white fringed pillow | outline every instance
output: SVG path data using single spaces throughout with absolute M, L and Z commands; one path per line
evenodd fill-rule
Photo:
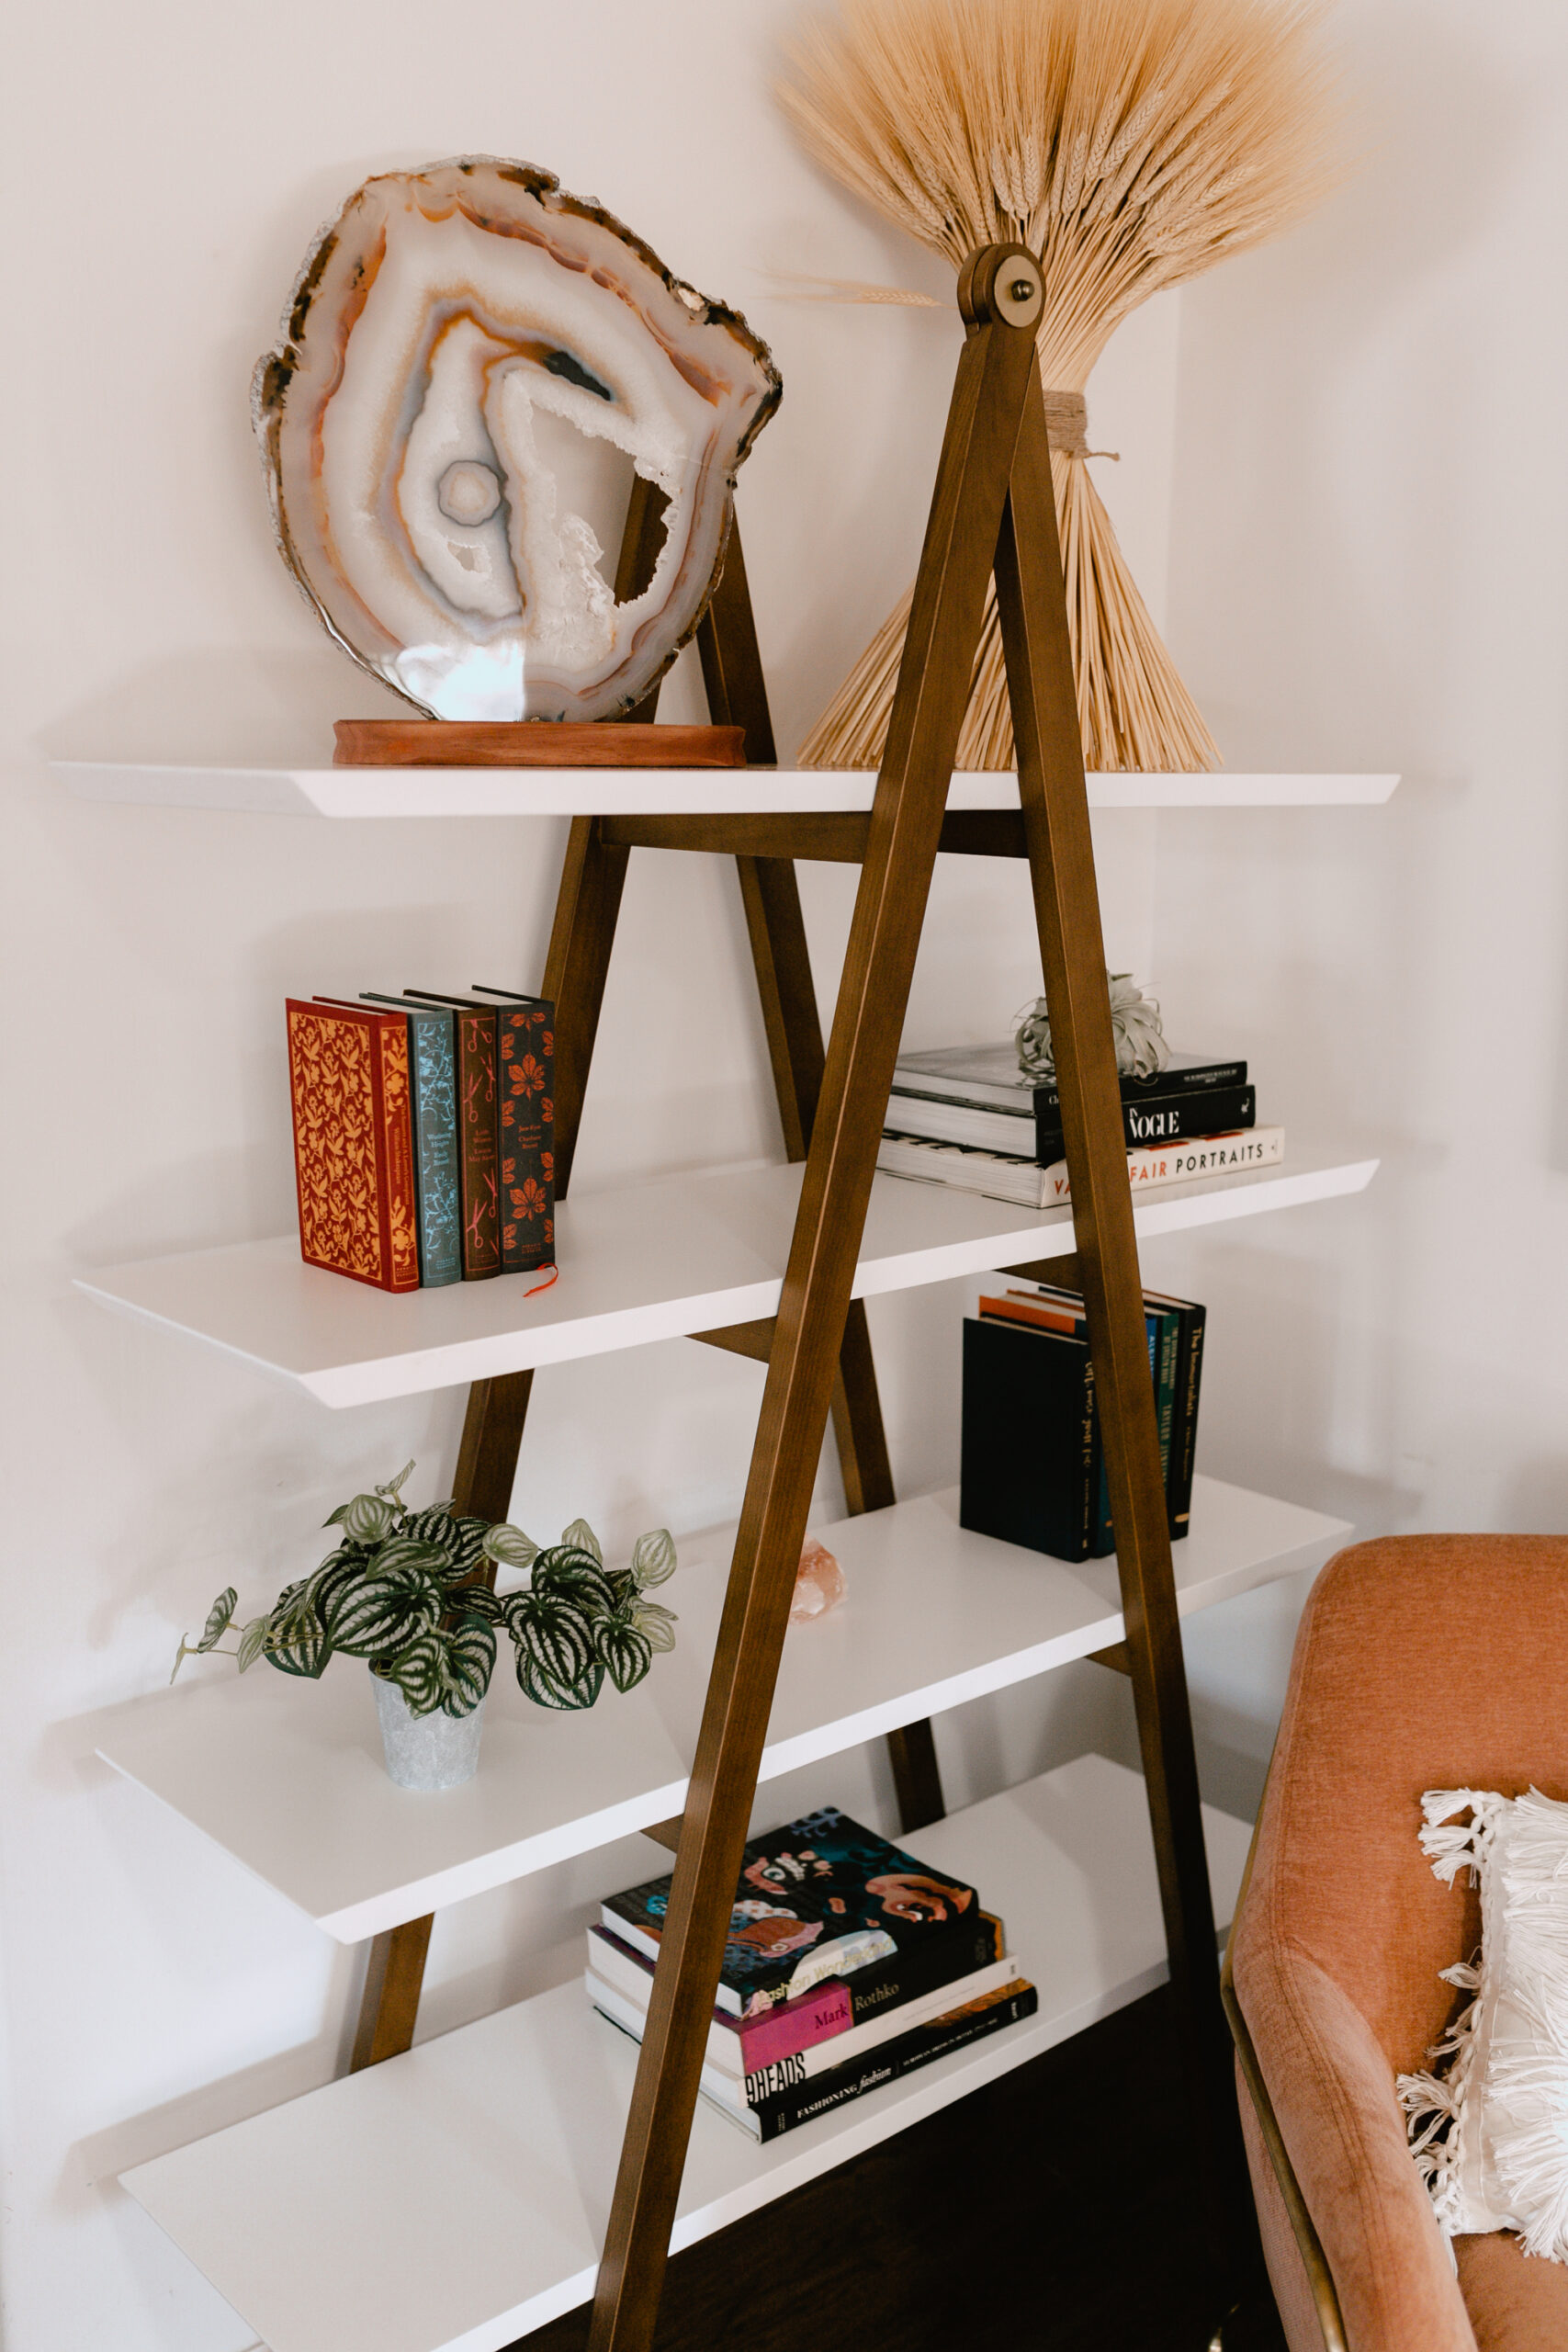
M 1515 2230 L 1528 2252 L 1568 2263 L 1568 1805 L 1532 1790 L 1517 1799 L 1469 1789 L 1427 1792 L 1421 1842 L 1438 1878 L 1449 1884 L 1466 1868 L 1480 1882 L 1483 1941 L 1477 1962 L 1440 1972 L 1444 1980 L 1475 1996 L 1442 2041 L 1427 2052 L 1439 2068 L 1397 2079 L 1412 2150 L 1446 2235 Z M 1452 1822 L 1468 1809 L 1468 1826 Z

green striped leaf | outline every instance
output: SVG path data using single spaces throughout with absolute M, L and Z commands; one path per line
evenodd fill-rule
M 633 1574 L 640 1589 L 647 1589 L 663 1583 L 674 1573 L 678 1563 L 674 1543 L 668 1529 L 658 1529 L 645 1533 L 638 1538 L 633 1551 L 631 1566 Z
M 333 1646 L 351 1656 L 370 1658 L 400 1649 L 435 1625 L 445 1607 L 445 1590 L 439 1579 L 416 1565 L 384 1572 L 378 1566 L 376 1572 L 362 1578 L 336 1597 L 325 1628 Z M 427 1552 L 430 1546 L 411 1547 Z
M 611 1579 L 597 1558 L 581 1549 L 558 1546 L 539 1554 L 534 1563 L 531 1589 L 536 1594 L 555 1593 L 574 1600 L 591 1613 L 612 1611 L 616 1604 Z
M 386 1660 L 378 1661 L 377 1671 L 400 1688 L 412 1713 L 417 1716 L 432 1713 L 440 1706 L 446 1689 L 445 1645 L 440 1634 L 424 1631 Z
M 576 1685 L 590 1671 L 596 1655 L 593 1629 L 589 1613 L 566 1597 L 531 1594 L 512 1597 L 508 1609 L 508 1625 L 520 1654 L 526 1654 L 550 1683 L 564 1687 Z
M 536 1704 L 559 1711 L 578 1711 L 592 1707 L 599 1695 L 604 1680 L 604 1667 L 595 1660 L 585 1676 L 575 1683 L 559 1681 L 547 1674 L 536 1659 L 520 1646 L 516 1655 L 516 1675 L 521 1689 Z
M 446 1555 L 437 1544 L 412 1539 L 400 1532 L 379 1545 L 369 1566 L 370 1572 L 378 1577 L 412 1571 L 427 1576 L 440 1576 L 446 1564 Z
M 398 1532 L 400 1537 L 435 1545 L 443 1559 L 442 1573 L 451 1579 L 469 1573 L 482 1559 L 482 1543 L 486 1523 L 482 1520 L 455 1518 L 446 1507 L 435 1507 L 407 1518 Z
M 595 1629 L 595 1647 L 616 1689 L 625 1693 L 646 1677 L 651 1666 L 652 1645 L 648 1634 L 629 1621 L 617 1616 L 603 1620 Z
M 585 1550 L 602 1564 L 603 1553 L 598 1540 L 585 1520 L 580 1518 L 570 1524 L 562 1532 L 559 1548 Z
M 675 1625 L 678 1621 L 674 1613 L 662 1605 L 642 1600 L 632 1611 L 632 1623 L 646 1637 L 653 1653 L 666 1653 L 673 1650 L 676 1645 Z
M 333 1512 L 325 1524 L 342 1526 L 348 1536 L 360 1543 L 373 1544 L 388 1533 L 395 1523 L 397 1514 L 393 1504 L 380 1494 L 360 1494 Z
M 493 1670 L 496 1654 L 495 1635 L 490 1625 L 469 1618 L 453 1632 L 442 1637 L 444 1652 L 444 1689 L 441 1705 L 448 1716 L 460 1717 L 470 1714 L 486 1694 Z
M 503 1623 L 503 1601 L 494 1591 L 481 1582 L 447 1589 L 445 1598 L 446 1613 L 461 1620 L 473 1620 L 492 1627 Z
M 269 1618 L 264 1615 L 251 1621 L 241 1634 L 236 1653 L 238 1670 L 242 1675 L 265 1652 L 269 1628 Z
M 319 1679 L 332 1652 L 327 1634 L 307 1596 L 304 1579 L 287 1587 L 268 1616 L 265 1647 L 269 1662 L 280 1671 L 308 1679 Z
M 539 1549 L 522 1530 L 504 1522 L 491 1526 L 482 1537 L 481 1548 L 484 1555 L 499 1563 L 520 1570 L 527 1568 L 539 1555 Z
M 229 1587 L 220 1595 L 209 1609 L 201 1638 L 193 1647 L 197 1655 L 213 1650 L 231 1623 L 238 1600 L 236 1588 Z
M 324 1626 L 341 1598 L 362 1581 L 370 1555 L 363 1546 L 345 1546 L 329 1556 L 306 1582 L 303 1589 L 307 1599 Z

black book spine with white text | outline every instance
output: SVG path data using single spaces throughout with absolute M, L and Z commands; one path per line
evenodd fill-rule
M 1010 1041 L 987 1046 L 952 1048 L 899 1057 L 892 1082 L 895 1091 L 1012 1111 L 1055 1107 L 1058 1098 L 1055 1077 L 1033 1082 L 1021 1069 Z M 1241 1057 L 1224 1058 L 1192 1052 L 1171 1051 L 1164 1067 L 1144 1078 L 1122 1072 L 1119 1084 L 1124 1101 L 1156 1093 L 1239 1087 L 1247 1081 L 1247 1063 Z
M 1066 1145 L 1057 1105 L 1029 1111 L 1026 1102 L 1011 1112 L 894 1092 L 889 1097 L 884 1131 L 989 1149 L 1009 1156 L 1032 1156 L 1043 1166 L 1063 1159 Z M 1155 1093 L 1122 1102 L 1123 1131 L 1128 1148 L 1248 1128 L 1256 1125 L 1256 1088 L 1247 1084 L 1237 1088 Z
M 760 2141 L 768 2142 L 1037 2012 L 1037 1988 L 1018 1979 L 1011 1985 L 882 2045 L 860 2060 L 782 2089 L 755 2105 L 739 2105 L 704 2092 L 710 2104 Z

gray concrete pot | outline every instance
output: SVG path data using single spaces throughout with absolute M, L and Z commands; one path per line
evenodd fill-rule
M 401 1788 L 434 1792 L 465 1784 L 477 1773 L 483 1719 L 484 1701 L 468 1716 L 454 1718 L 439 1711 L 420 1717 L 412 1714 L 400 1689 L 381 1677 L 372 1675 L 389 1776 Z

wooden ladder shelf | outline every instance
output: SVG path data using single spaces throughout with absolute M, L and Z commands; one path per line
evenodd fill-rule
M 971 254 L 958 284 L 965 328 L 880 776 L 870 817 L 581 817 L 572 822 L 542 990 L 556 1002 L 557 1191 L 566 1193 L 628 858 L 635 845 L 735 854 L 788 1154 L 807 1164 L 777 1318 L 695 1335 L 768 1365 L 757 1433 L 683 1817 L 653 1832 L 676 1849 L 672 1890 L 598 2279 L 590 2352 L 649 2352 L 711 2016 L 821 1445 L 831 1416 L 852 1514 L 895 1500 L 864 1309 L 850 1294 L 937 851 L 1028 855 L 1070 1173 L 1077 1258 L 1005 1271 L 1077 1281 L 1086 1300 L 1120 1573 L 1126 1642 L 1103 1658 L 1131 1674 L 1173 1984 L 1202 2128 L 1215 2250 L 1223 2256 L 1236 2133 L 1125 1148 L 1034 325 L 1042 304 L 1038 266 L 1023 247 L 995 245 Z M 948 817 L 945 805 L 991 574 L 995 573 L 1019 770 L 1021 816 Z M 750 763 L 777 759 L 738 532 L 697 638 L 712 720 L 743 725 Z M 533 1373 L 477 1382 L 470 1391 L 455 1490 L 459 1511 L 507 1517 Z M 856 858 L 863 868 L 830 1035 L 824 1053 L 793 859 Z M 431 1923 L 426 1917 L 376 1938 L 353 2064 L 372 2064 L 411 2046 Z M 888 1735 L 902 1829 L 915 1830 L 944 1811 L 930 1723 Z M 628 515 L 615 594 L 636 594 L 659 544 L 659 494 L 638 482 Z M 630 717 L 651 718 L 657 691 Z

